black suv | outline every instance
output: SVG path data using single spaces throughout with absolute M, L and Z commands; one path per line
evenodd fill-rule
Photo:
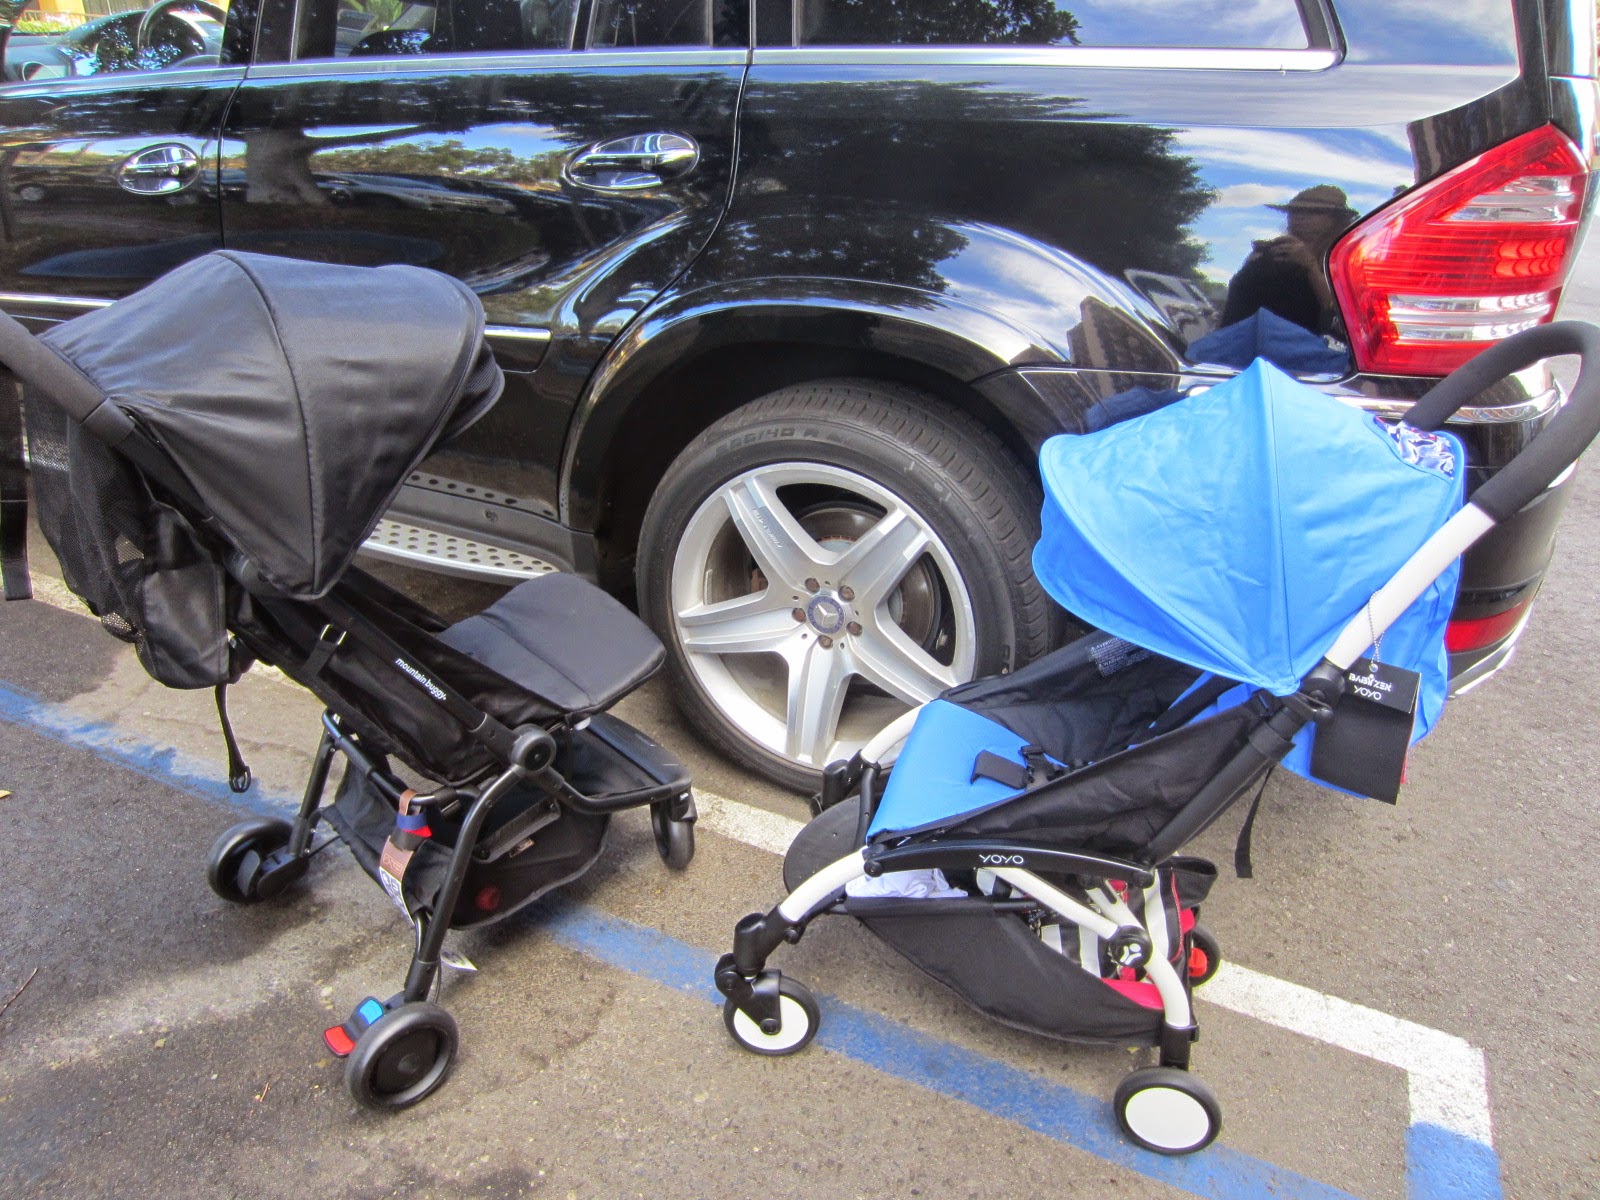
M 413 478 L 371 543 L 374 553 L 494 579 L 558 567 L 628 590 L 664 638 L 683 702 L 714 741 L 762 773 L 801 787 L 915 700 L 1037 655 L 1066 631 L 1029 572 L 1040 501 L 1033 456 L 1042 440 L 1215 382 L 1260 354 L 1350 402 L 1392 414 L 1487 343 L 1552 316 L 1589 211 L 1597 102 L 1593 0 L 1253 0 L 232 0 L 163 0 L 123 13 L 101 0 L 47 0 L 58 13 L 9 12 L 0 105 L 0 305 L 39 325 L 103 303 L 216 246 L 355 263 L 412 262 L 456 274 L 481 295 L 510 385 L 497 411 Z M 1505 662 L 1539 586 L 1564 496 L 1558 486 L 1472 553 L 1450 639 L 1462 687 Z M 1478 481 L 1515 451 L 1562 398 L 1546 372 L 1529 371 L 1460 417 Z

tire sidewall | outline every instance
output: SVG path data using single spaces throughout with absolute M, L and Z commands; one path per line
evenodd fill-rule
M 949 552 L 967 590 L 975 624 L 974 679 L 1012 668 L 1018 657 L 1018 635 L 1007 565 L 982 529 L 982 521 L 972 501 L 926 455 L 870 425 L 839 415 L 767 415 L 740 410 L 708 429 L 679 456 L 666 473 L 649 506 L 640 543 L 637 573 L 640 612 L 664 642 L 673 674 L 696 713 L 723 746 L 745 760 L 761 759 L 772 773 L 804 789 L 819 776 L 759 746 L 734 730 L 700 683 L 677 640 L 671 599 L 673 559 L 692 518 L 707 498 L 736 477 L 754 469 L 786 462 L 816 463 L 841 468 L 866 477 L 898 496 L 932 526 Z M 773 393 L 768 402 L 808 390 L 796 388 Z

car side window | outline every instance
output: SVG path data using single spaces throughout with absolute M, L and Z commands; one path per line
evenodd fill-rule
M 4 44 L 4 83 L 54 80 L 128 72 L 146 72 L 188 67 L 213 67 L 243 60 L 224 47 L 230 0 L 155 0 L 147 4 L 137 0 L 101 0 L 97 3 L 53 6 L 67 11 L 42 12 L 33 2 L 24 7 Z
M 1245 5 L 1236 0 L 794 0 L 796 42 L 801 45 L 1002 45 L 1128 47 L 1304 49 L 1310 44 L 1298 0 L 1259 0 Z
M 714 0 L 596 0 L 590 29 L 589 48 L 675 46 L 705 46 L 711 44 Z
M 571 47 L 578 5 L 575 0 L 421 0 L 324 0 L 303 5 L 296 59 L 307 59 L 562 49 Z

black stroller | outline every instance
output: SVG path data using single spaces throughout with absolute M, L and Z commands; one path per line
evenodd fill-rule
M 1569 322 L 1527 331 L 1487 351 L 1437 386 L 1393 428 L 1257 364 L 1234 381 L 1099 434 L 1051 439 L 1041 457 L 1047 504 L 1034 570 L 1049 592 L 1100 630 L 1014 673 L 957 687 L 896 722 L 853 758 L 828 767 L 814 818 L 795 839 L 783 864 L 788 897 L 773 910 L 744 917 L 715 973 L 729 1033 L 748 1050 L 777 1056 L 801 1050 L 817 1031 L 820 1013 L 808 990 L 766 964 L 780 944 L 797 942 L 819 913 L 852 915 L 979 1011 L 1019 1028 L 1066 1040 L 1157 1046 L 1160 1064 L 1131 1072 L 1115 1091 L 1121 1130 L 1146 1150 L 1183 1155 L 1209 1145 L 1222 1124 L 1217 1097 L 1187 1071 L 1197 1031 L 1191 991 L 1218 970 L 1218 946 L 1195 918 L 1217 873 L 1210 863 L 1177 853 L 1279 763 L 1353 793 L 1393 799 L 1408 745 L 1439 717 L 1448 683 L 1442 631 L 1453 601 L 1460 554 L 1545 489 L 1600 433 L 1599 329 Z M 1466 400 L 1541 358 L 1570 352 L 1586 360 L 1571 398 L 1526 449 L 1464 504 L 1461 445 L 1438 429 Z M 1257 548 L 1235 527 L 1269 505 L 1250 491 L 1269 490 L 1290 518 Z
M 227 724 L 222 691 L 255 660 L 276 666 L 325 702 L 322 735 L 296 820 L 251 819 L 223 833 L 209 854 L 208 883 L 221 898 L 244 905 L 280 895 L 306 872 L 317 826 L 326 821 L 415 926 L 415 950 L 403 990 L 386 1000 L 368 998 L 325 1036 L 357 1101 L 383 1109 L 414 1104 L 444 1083 L 459 1041 L 453 1017 L 431 1001 L 447 930 L 499 920 L 587 870 L 600 854 L 611 812 L 649 804 L 658 851 L 672 868 L 692 858 L 694 806 L 685 769 L 647 737 L 604 711 L 654 673 L 664 654 L 654 634 L 616 601 L 577 577 L 551 574 L 521 583 L 484 612 L 451 626 L 350 563 L 406 477 L 435 444 L 459 432 L 495 403 L 504 381 L 483 339 L 484 315 L 475 295 L 453 278 L 409 267 L 348 268 L 219 251 L 184 266 L 131 297 L 35 336 L 9 318 L 0 321 L 0 359 L 24 384 L 30 465 L 41 526 L 69 584 L 114 635 L 133 643 L 148 673 L 173 688 L 216 687 L 235 791 L 250 784 Z M 322 803 L 336 753 L 347 763 L 333 803 Z M 18 524 L 8 511 L 13 565 Z M 24 591 L 12 570 L 7 592 Z

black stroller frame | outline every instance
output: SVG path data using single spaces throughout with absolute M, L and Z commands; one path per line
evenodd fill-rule
M 1196 911 L 1210 879 L 1189 890 L 1167 883 L 1199 863 L 1176 855 L 1281 761 L 1304 726 L 1334 721 L 1349 668 L 1455 559 L 1488 530 L 1517 512 L 1560 476 L 1600 432 L 1600 328 L 1567 321 L 1528 330 L 1486 350 L 1419 399 L 1403 420 L 1416 429 L 1436 430 L 1464 403 L 1512 373 L 1551 355 L 1578 354 L 1584 362 L 1569 401 L 1510 464 L 1484 484 L 1356 614 L 1295 692 L 1281 697 L 1257 690 L 1246 703 L 1193 722 L 1232 682 L 1216 681 L 1200 696 L 1178 703 L 1141 735 L 1117 743 L 1108 757 L 1054 775 L 1030 771 L 1018 794 L 994 809 L 1026 802 L 1030 819 L 1055 802 L 1065 811 L 1101 776 L 1155 754 L 1173 737 L 1209 738 L 1217 747 L 1203 784 L 1168 803 L 1155 827 L 1122 837 L 1123 852 L 1026 836 L 984 834 L 984 809 L 907 833 L 882 833 L 868 844 L 867 832 L 898 751 L 921 710 L 912 710 L 851 758 L 826 768 L 814 820 L 798 835 L 784 863 L 789 895 L 773 909 L 743 917 L 714 973 L 729 1033 L 746 1049 L 769 1055 L 795 1054 L 814 1037 L 821 1015 L 808 989 L 767 964 L 780 945 L 797 943 L 818 915 L 852 915 L 987 1015 L 1036 1033 L 1072 1040 L 1156 1045 L 1159 1065 L 1134 1071 L 1119 1085 L 1113 1105 L 1124 1133 L 1144 1148 L 1167 1154 L 1188 1154 L 1210 1143 L 1221 1128 L 1221 1108 L 1211 1090 L 1187 1072 L 1198 1031 L 1191 992 L 1218 968 L 1218 947 L 1202 925 L 1180 926 L 1174 907 Z M 1113 1031 L 1045 1024 L 1046 1018 L 995 1011 L 972 996 L 996 960 L 965 967 L 959 960 L 975 954 L 980 920 L 1004 913 L 1058 919 L 1100 939 L 1106 968 L 1153 982 L 1160 998 L 1159 1023 Z M 930 868 L 959 873 L 989 872 L 1006 886 L 963 898 L 883 898 L 850 896 L 844 889 L 860 878 Z M 1048 657 L 1068 658 L 1108 635 L 1094 634 Z M 1075 966 L 1059 969 L 1058 982 L 1084 976 Z M 981 681 L 947 693 L 952 699 L 988 684 Z M 1145 776 L 1123 775 L 1138 790 L 1149 781 Z M 903 932 L 914 918 L 920 941 Z M 1137 895 L 1143 902 L 1137 915 L 1127 901 Z M 1023 671 L 1049 669 L 1044 659 Z
M 206 862 L 209 886 L 224 900 L 245 905 L 281 896 L 308 871 L 318 825 L 328 824 L 414 925 L 415 946 L 402 990 L 385 1000 L 368 997 L 324 1036 L 358 1102 L 390 1110 L 417 1102 L 444 1084 L 460 1041 L 453 1017 L 429 999 L 440 981 L 447 931 L 501 919 L 585 871 L 599 856 L 610 813 L 648 805 L 658 853 L 672 869 L 693 858 L 695 811 L 688 773 L 667 751 L 605 710 L 653 674 L 665 655 L 654 634 L 615 600 L 576 576 L 553 574 L 522 582 L 484 612 L 453 625 L 349 564 L 400 484 L 431 447 L 477 418 L 498 398 L 502 376 L 482 339 L 484 316 L 475 296 L 455 279 L 414 268 L 346 268 L 219 252 L 181 268 L 127 300 L 51 330 L 42 339 L 0 314 L 0 361 L 25 385 L 31 463 L 42 526 L 71 585 L 113 634 L 134 643 L 148 672 L 171 687 L 216 687 L 235 791 L 251 782 L 227 725 L 222 691 L 256 660 L 274 665 L 325 702 L 321 733 L 295 820 L 254 817 L 220 834 Z M 184 312 L 203 302 L 230 308 L 250 333 L 233 347 L 241 368 L 211 391 L 184 366 L 182 338 L 207 339 Z M 236 507 L 236 474 L 251 469 L 249 434 L 278 453 L 298 445 L 306 474 L 252 509 Z M 361 309 L 374 345 L 353 350 L 317 308 Z M 7 595 L 19 593 L 16 504 L 4 510 Z M 391 755 L 437 787 L 421 795 L 389 767 Z M 165 373 L 122 345 L 170 348 Z M 304 520 L 284 535 L 275 525 L 274 501 Z M 396 377 L 394 391 L 367 400 L 375 372 Z M 324 803 L 336 756 L 347 764 L 333 803 Z M 273 368 L 291 397 L 272 396 Z

